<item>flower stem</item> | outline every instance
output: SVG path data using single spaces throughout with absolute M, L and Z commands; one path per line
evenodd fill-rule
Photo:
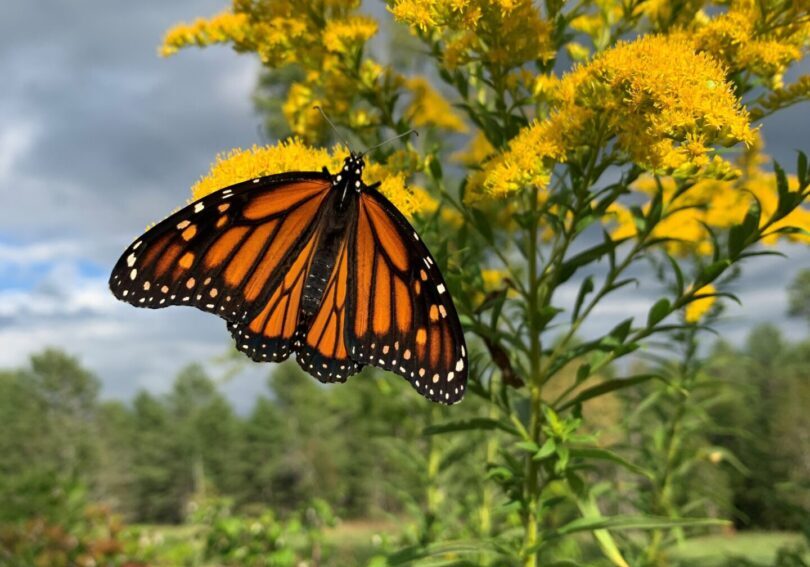
M 538 256 L 539 220 L 536 213 L 538 194 L 535 187 L 531 194 L 532 221 L 529 230 L 528 253 L 529 273 L 528 298 L 528 327 L 530 336 L 529 361 L 530 374 L 528 382 L 531 396 L 529 433 L 536 444 L 540 444 L 542 421 L 541 405 L 542 397 L 540 328 L 538 324 L 539 292 L 541 276 L 538 272 Z M 539 495 L 541 490 L 538 465 L 531 454 L 526 455 L 526 469 L 525 486 L 526 508 L 524 526 L 524 567 L 537 567 L 537 550 L 539 526 Z

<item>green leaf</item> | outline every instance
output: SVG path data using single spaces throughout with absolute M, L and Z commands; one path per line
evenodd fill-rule
M 641 467 L 631 462 L 614 452 L 606 449 L 595 447 L 571 447 L 570 452 L 572 457 L 577 458 L 601 460 L 609 461 L 619 465 L 632 472 L 652 479 L 652 473 Z
M 572 470 L 568 470 L 565 474 L 566 480 L 568 485 L 575 495 L 579 496 L 585 493 L 586 487 L 584 480 Z
M 656 374 L 643 374 L 625 378 L 612 379 L 591 387 L 579 393 L 576 397 L 557 408 L 557 411 L 561 412 L 570 407 L 596 397 L 598 397 L 617 390 L 637 385 L 651 379 L 660 377 Z
M 402 565 L 412 565 L 414 561 L 440 555 L 490 554 L 497 553 L 497 547 L 491 542 L 484 540 L 460 540 L 441 543 L 431 544 L 427 546 L 421 545 L 410 546 L 388 556 L 386 564 L 391 567 Z M 450 563 L 457 563 L 458 559 L 456 558 Z
M 554 465 L 555 473 L 559 475 L 563 474 L 568 466 L 570 458 L 570 450 L 565 446 L 558 446 L 557 451 L 558 458 Z
M 808 161 L 807 157 L 805 153 L 799 150 L 797 160 L 797 176 L 799 183 L 799 190 L 801 191 L 805 188 L 810 184 L 810 179 L 808 179 Z
M 540 461 L 545 459 L 553 455 L 556 451 L 556 443 L 553 438 L 548 438 L 532 458 L 536 461 Z
M 676 281 L 676 285 L 677 295 L 682 296 L 685 289 L 685 285 L 683 273 L 678 263 L 671 255 L 667 253 L 666 257 L 670 264 L 672 268 L 675 275 Z
M 777 218 L 780 218 L 789 212 L 794 206 L 794 198 L 790 191 L 787 177 L 783 169 L 778 162 L 774 161 L 774 170 L 776 177 L 779 200 L 777 210 L 773 216 Z
M 630 567 L 622 555 L 617 545 L 610 534 L 608 530 L 594 530 L 593 535 L 598 543 L 601 550 L 605 557 L 613 563 L 617 567 Z M 601 519 L 602 515 L 596 503 L 593 493 L 587 495 L 587 498 L 577 498 L 577 504 L 584 518 L 590 518 Z
M 518 432 L 513 427 L 495 419 L 479 417 L 464 420 L 452 421 L 440 424 L 429 426 L 423 429 L 423 435 L 431 435 L 448 433 L 461 431 L 480 430 L 491 430 L 500 429 L 513 435 L 518 436 Z
M 494 242 L 494 236 L 491 223 L 487 217 L 479 210 L 474 208 L 470 208 L 475 226 L 478 231 L 490 244 Z
M 758 200 L 754 196 L 754 201 L 749 208 L 743 222 L 732 227 L 729 233 L 729 243 L 728 241 L 729 255 L 732 258 L 737 258 L 742 251 L 750 244 L 754 241 L 754 236 L 759 228 L 761 213 L 761 206 Z
M 619 343 L 623 343 L 627 337 L 632 327 L 633 317 L 631 317 L 624 320 L 613 328 L 609 333 L 609 337 L 616 339 Z
M 580 286 L 579 292 L 575 304 L 571 319 L 572 323 L 578 319 L 581 308 L 587 295 L 591 293 L 594 289 L 593 276 L 590 275 L 585 278 Z
M 715 462 L 712 458 L 712 453 L 714 453 L 720 457 L 720 461 L 727 463 L 743 475 L 748 476 L 751 472 L 749 468 L 743 463 L 742 463 L 734 453 L 723 447 L 717 446 L 713 446 L 706 449 L 710 459 Z
M 645 530 L 654 529 L 662 529 L 682 527 L 693 527 L 726 526 L 732 523 L 726 520 L 711 518 L 676 518 L 645 516 L 614 516 L 602 518 L 581 518 L 568 523 L 554 531 L 559 536 L 578 532 L 593 531 L 601 529 L 614 530 L 637 529 Z
M 653 305 L 648 314 L 647 325 L 649 327 L 653 327 L 671 313 L 671 305 L 669 299 L 665 298 L 660 299 Z
M 551 321 L 556 317 L 556 315 L 563 311 L 563 309 L 548 305 L 542 308 L 537 312 L 538 319 L 537 321 L 537 325 L 539 328 L 543 328 Z
M 577 370 L 576 381 L 577 384 L 584 382 L 590 375 L 591 371 L 591 365 L 586 363 L 579 366 Z
M 515 447 L 523 451 L 531 453 L 535 453 L 539 451 L 540 447 L 536 443 L 529 441 L 523 441 L 515 444 Z
M 560 270 L 558 283 L 561 284 L 568 280 L 580 267 L 589 264 L 607 254 L 611 253 L 618 246 L 628 238 L 614 240 L 608 240 L 590 248 L 572 257 L 561 265 Z
M 700 275 L 700 285 L 695 286 L 699 288 L 707 284 L 712 282 L 719 277 L 721 273 L 731 265 L 731 262 L 727 259 L 722 259 L 714 262 L 703 269 Z
M 433 178 L 437 180 L 442 180 L 443 174 L 441 163 L 439 159 L 434 158 L 430 159 L 429 166 L 430 171 Z

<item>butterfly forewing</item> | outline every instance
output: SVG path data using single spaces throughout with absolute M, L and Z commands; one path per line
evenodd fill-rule
M 384 368 L 404 376 L 422 395 L 436 402 L 455 403 L 464 396 L 468 372 L 465 342 L 456 311 L 444 281 L 429 251 L 404 217 L 379 193 L 370 189 L 361 194 L 350 262 L 353 271 L 350 276 L 349 317 L 347 328 L 351 356 L 359 362 Z
M 271 176 L 241 183 L 213 193 L 187 206 L 149 230 L 126 250 L 111 273 L 110 286 L 116 297 L 139 307 L 159 308 L 169 305 L 192 305 L 235 322 L 249 322 L 272 301 L 317 228 L 323 201 L 331 185 L 328 175 L 320 173 L 301 173 Z M 286 287 L 283 293 L 294 296 L 295 288 Z

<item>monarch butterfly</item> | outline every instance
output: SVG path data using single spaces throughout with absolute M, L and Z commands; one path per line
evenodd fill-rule
M 110 287 L 115 297 L 138 307 L 161 308 L 170 305 L 191 305 L 224 318 L 238 348 L 255 361 L 283 361 L 294 353 L 299 366 L 322 382 L 342 382 L 368 364 L 403 375 L 421 395 L 437 403 L 450 404 L 460 401 L 465 391 L 468 367 L 464 335 L 446 284 L 430 252 L 404 216 L 374 186 L 363 183 L 364 156 L 351 151 L 337 175 L 328 171 L 284 173 L 253 179 L 216 191 L 183 208 L 146 232 L 126 249 L 111 273 Z

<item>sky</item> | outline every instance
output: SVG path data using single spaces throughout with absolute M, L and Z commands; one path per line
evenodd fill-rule
M 22 366 L 30 355 L 52 345 L 75 355 L 102 380 L 104 397 L 126 400 L 143 387 L 154 392 L 166 392 L 178 370 L 190 362 L 204 362 L 215 374 L 224 370 L 210 361 L 228 351 L 230 338 L 221 319 L 187 308 L 140 310 L 116 301 L 107 289 L 108 274 L 122 250 L 148 226 L 188 200 L 190 185 L 206 171 L 217 152 L 259 143 L 258 127 L 261 122 L 250 102 L 259 66 L 252 56 L 239 55 L 224 47 L 185 51 L 167 60 L 155 53 L 165 30 L 178 21 L 217 13 L 228 4 L 217 0 L 138 1 L 82 0 L 75 2 L 28 0 L 4 3 L 0 29 L 0 198 L 0 368 Z M 739 343 L 753 324 L 767 320 L 784 327 L 790 336 L 804 336 L 805 325 L 785 319 L 785 286 L 801 267 L 810 267 L 810 254 L 804 246 L 782 247 L 789 260 L 768 258 L 747 264 L 745 282 L 736 288 L 745 306 L 730 306 L 719 332 L 725 338 Z M 809 150 L 810 108 L 803 105 L 773 117 L 763 128 L 768 150 L 791 169 L 797 147 Z M 651 296 L 629 290 L 604 305 L 595 315 L 594 330 L 610 328 L 623 317 L 646 314 Z M 238 407 L 247 408 L 263 386 L 269 366 L 251 364 L 222 387 Z M 571 286 L 561 291 L 561 299 L 577 293 Z

